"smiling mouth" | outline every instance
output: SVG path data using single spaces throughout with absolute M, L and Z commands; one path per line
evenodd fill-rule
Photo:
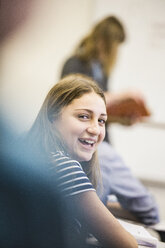
M 80 143 L 84 144 L 82 145 L 86 145 L 92 147 L 93 147 L 95 143 L 95 141 L 83 139 L 79 139 Z

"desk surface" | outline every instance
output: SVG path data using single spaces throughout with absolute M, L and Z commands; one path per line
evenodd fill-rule
M 89 238 L 87 241 L 88 246 L 89 244 L 89 248 L 94 248 L 95 247 L 100 248 L 104 248 L 99 244 L 98 240 L 93 237 Z M 163 242 L 158 241 L 158 243 L 157 248 L 165 248 L 165 243 Z M 137 247 L 142 248 L 147 248 L 147 246 L 142 246 L 140 245 Z
M 158 244 L 157 248 L 165 248 L 165 243 L 161 242 L 158 242 Z M 140 248 L 146 248 L 146 246 L 137 246 Z

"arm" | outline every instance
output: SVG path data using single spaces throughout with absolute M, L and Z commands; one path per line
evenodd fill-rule
M 128 91 L 117 93 L 113 93 L 105 92 L 105 94 L 107 105 L 108 121 L 112 123 L 117 122 L 124 125 L 131 125 L 137 122 L 141 121 L 142 117 L 146 117 L 150 116 L 150 113 L 146 104 L 144 98 L 140 92 L 133 90 L 132 91 Z
M 77 219 L 81 224 L 81 225 L 85 227 L 87 231 L 91 233 L 101 242 L 104 247 L 125 248 L 137 248 L 137 243 L 133 236 L 125 230 L 108 210 L 101 201 L 98 197 L 93 187 L 88 178 L 84 172 L 79 162 L 71 159 L 61 152 L 52 153 L 52 168 L 56 171 L 58 187 L 59 189 L 68 200 L 68 207 L 72 210 L 73 216 L 70 216 L 74 219 Z M 57 166 L 54 169 L 54 164 Z
M 88 227 L 89 232 L 93 234 L 99 241 L 104 247 L 125 248 L 133 248 L 138 247 L 136 241 L 132 235 L 126 231 L 108 210 L 100 200 L 97 195 L 94 191 L 89 191 L 81 194 L 75 195 L 72 199 L 72 204 L 74 204 L 74 207 L 76 211 L 76 216 L 80 221 L 82 223 L 86 226 Z
M 125 219 L 134 221 L 138 222 L 138 220 L 134 214 L 133 214 L 129 211 L 123 208 L 122 207 L 119 202 L 112 202 L 108 201 L 106 206 L 107 206 L 108 209 L 115 217 Z
M 116 196 L 122 208 L 128 211 L 133 215 L 141 222 L 145 224 L 156 224 L 159 220 L 159 216 L 158 209 L 155 202 L 153 197 L 141 183 L 132 175 L 131 170 L 127 167 L 122 159 L 113 148 L 111 145 L 104 141 L 98 148 L 98 153 L 102 177 L 103 187 L 103 194 L 99 194 L 102 201 L 106 204 L 106 202 L 108 195 L 113 194 Z

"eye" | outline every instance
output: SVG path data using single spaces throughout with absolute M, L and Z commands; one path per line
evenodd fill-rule
M 86 120 L 89 119 L 89 115 L 85 114 L 79 114 L 78 117 L 80 119 Z
M 105 119 L 99 119 L 98 121 L 101 125 L 105 125 L 106 121 Z

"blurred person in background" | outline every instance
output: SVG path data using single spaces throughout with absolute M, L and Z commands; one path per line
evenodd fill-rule
M 141 183 L 132 174 L 129 168 L 112 146 L 109 134 L 107 130 L 110 123 L 119 123 L 123 125 L 132 125 L 142 120 L 142 118 L 150 116 L 150 112 L 141 93 L 134 90 L 122 92 L 114 93 L 108 91 L 108 82 L 116 62 L 118 54 L 119 48 L 126 38 L 125 30 L 119 19 L 114 16 L 108 16 L 96 24 L 92 29 L 79 43 L 72 56 L 66 60 L 62 68 L 61 77 L 62 77 L 71 73 L 79 73 L 87 75 L 94 79 L 103 90 L 106 98 L 108 118 L 108 124 L 106 127 L 106 135 L 104 141 L 100 145 L 98 149 L 99 160 L 100 164 L 103 184 L 103 193 L 98 189 L 98 193 L 102 201 L 116 214 L 123 217 L 130 218 L 146 224 L 148 225 L 157 223 L 159 220 L 159 215 L 157 206 L 153 197 Z M 116 196 L 117 203 L 114 205 L 108 203 L 108 196 L 112 194 Z
M 61 77 L 62 77 L 71 73 L 81 73 L 87 75 L 91 77 L 95 80 L 105 93 L 107 105 L 107 110 L 109 114 L 108 119 L 109 123 L 115 122 L 120 123 L 126 125 L 131 125 L 141 120 L 142 117 L 151 115 L 145 103 L 145 101 L 141 93 L 140 93 L 135 90 L 134 91 L 114 93 L 108 91 L 108 84 L 111 73 L 116 63 L 117 58 L 120 45 L 125 41 L 126 37 L 125 31 L 123 25 L 117 18 L 113 16 L 109 16 L 98 23 L 93 27 L 90 33 L 81 40 L 74 53 L 71 57 L 67 59 L 62 68 Z M 106 134 L 105 140 L 109 140 L 108 134 Z

